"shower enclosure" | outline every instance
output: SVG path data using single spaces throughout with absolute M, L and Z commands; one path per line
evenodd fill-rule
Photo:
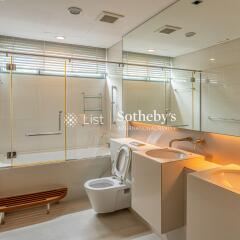
M 161 64 L 157 66 L 136 63 L 118 63 L 106 61 L 106 53 L 104 49 L 71 46 L 53 43 L 44 43 L 44 50 L 41 42 L 14 39 L 14 43 L 10 44 L 8 38 L 0 36 L 1 51 L 0 58 L 0 167 L 18 166 L 23 165 L 59 162 L 103 156 L 109 156 L 108 142 L 111 137 L 127 136 L 126 121 L 119 120 L 119 113 L 132 114 L 139 110 L 150 114 L 154 109 L 163 114 L 177 113 L 177 121 L 172 123 L 168 121 L 161 123 L 166 126 L 171 126 L 200 130 L 200 111 L 201 73 L 182 69 L 175 69 Z M 22 52 L 22 48 L 26 48 L 25 43 L 28 51 Z
M 23 56 L 20 54 L 11 54 L 1 53 L 0 60 L 0 129 L 1 136 L 0 141 L 0 167 L 4 167 L 53 162 L 60 162 L 72 159 L 88 158 L 106 155 L 110 155 L 107 146 L 109 139 L 109 131 L 111 122 L 109 118 L 109 109 L 112 107 L 108 104 L 111 92 L 108 91 L 106 70 L 107 65 L 104 61 L 92 60 L 79 60 L 78 58 L 50 57 L 27 54 Z

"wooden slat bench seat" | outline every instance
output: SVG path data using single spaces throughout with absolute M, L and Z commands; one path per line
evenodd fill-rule
M 67 195 L 67 188 L 54 188 L 56 189 L 33 193 L 7 197 L 3 198 L 0 198 L 0 215 L 1 213 L 0 219 L 0 223 L 2 224 L 4 223 L 4 219 L 5 213 L 6 213 L 23 209 L 38 206 L 47 205 L 47 215 L 50 211 L 50 204 L 55 202 L 59 202 L 62 199 Z

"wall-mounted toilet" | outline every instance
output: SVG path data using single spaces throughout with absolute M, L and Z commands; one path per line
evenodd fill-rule
M 120 139 L 112 139 L 110 147 L 112 163 L 112 176 L 90 180 L 85 183 L 84 186 L 90 201 L 93 208 L 97 213 L 104 213 L 113 212 L 122 209 L 131 207 L 131 178 L 130 174 L 131 158 L 131 151 L 138 150 L 146 150 L 146 148 L 153 148 L 153 146 L 135 140 L 130 138 L 122 138 Z

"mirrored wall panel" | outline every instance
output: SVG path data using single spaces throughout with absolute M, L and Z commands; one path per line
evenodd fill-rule
M 170 112 L 176 114 L 175 126 L 183 127 L 189 129 L 232 135 L 240 135 L 240 111 L 238 107 L 239 95 L 240 89 L 238 77 L 240 60 L 240 30 L 238 26 L 239 21 L 240 1 L 229 1 L 219 4 L 218 0 L 204 1 L 179 0 L 174 4 L 158 14 L 128 34 L 123 39 L 123 60 L 126 64 L 131 63 L 142 65 L 153 65 L 163 67 L 162 72 L 158 71 L 153 78 L 159 78 L 166 67 L 170 67 L 162 84 L 162 88 L 156 98 L 151 86 L 152 84 L 151 67 L 146 68 L 144 75 L 142 70 L 136 71 L 131 71 L 131 75 L 136 75 L 137 80 L 141 77 L 148 75 L 144 80 L 145 86 L 138 86 L 141 90 L 136 87 L 134 91 L 139 92 L 138 98 L 135 97 L 132 101 L 131 108 L 125 104 L 124 107 L 128 113 L 134 111 L 150 96 L 154 99 L 144 106 L 144 111 L 151 112 L 158 102 L 161 109 L 164 108 L 165 112 Z M 138 94 L 130 92 L 129 81 L 134 79 L 129 79 L 128 74 L 124 74 L 124 83 L 126 80 L 124 98 L 129 100 L 129 96 L 133 97 Z M 165 122 L 168 125 L 173 123 Z

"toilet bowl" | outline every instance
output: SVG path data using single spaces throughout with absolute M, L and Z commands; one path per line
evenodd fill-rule
M 131 138 L 119 138 L 117 139 L 111 139 L 110 150 L 111 154 L 112 168 L 112 177 L 107 177 L 94 179 L 87 181 L 84 185 L 87 194 L 91 204 L 94 210 L 98 213 L 104 213 L 113 212 L 121 209 L 128 208 L 131 206 L 131 167 L 132 151 L 144 151 L 150 149 L 157 148 L 150 144 L 144 143 Z
M 98 213 L 104 213 L 113 212 L 122 209 L 127 208 L 131 206 L 131 186 L 130 181 L 127 177 L 129 172 L 131 160 L 131 150 L 128 145 L 122 145 L 117 152 L 115 160 L 113 161 L 112 170 L 112 176 L 103 178 L 94 179 L 87 181 L 84 185 L 86 191 L 89 199 L 94 210 Z
M 97 213 L 104 213 L 113 212 L 122 209 L 130 207 L 131 203 L 130 190 L 130 184 L 122 183 L 117 179 L 113 177 L 105 177 L 107 178 L 102 178 L 91 180 L 85 183 L 85 188 L 90 201 L 93 208 Z

